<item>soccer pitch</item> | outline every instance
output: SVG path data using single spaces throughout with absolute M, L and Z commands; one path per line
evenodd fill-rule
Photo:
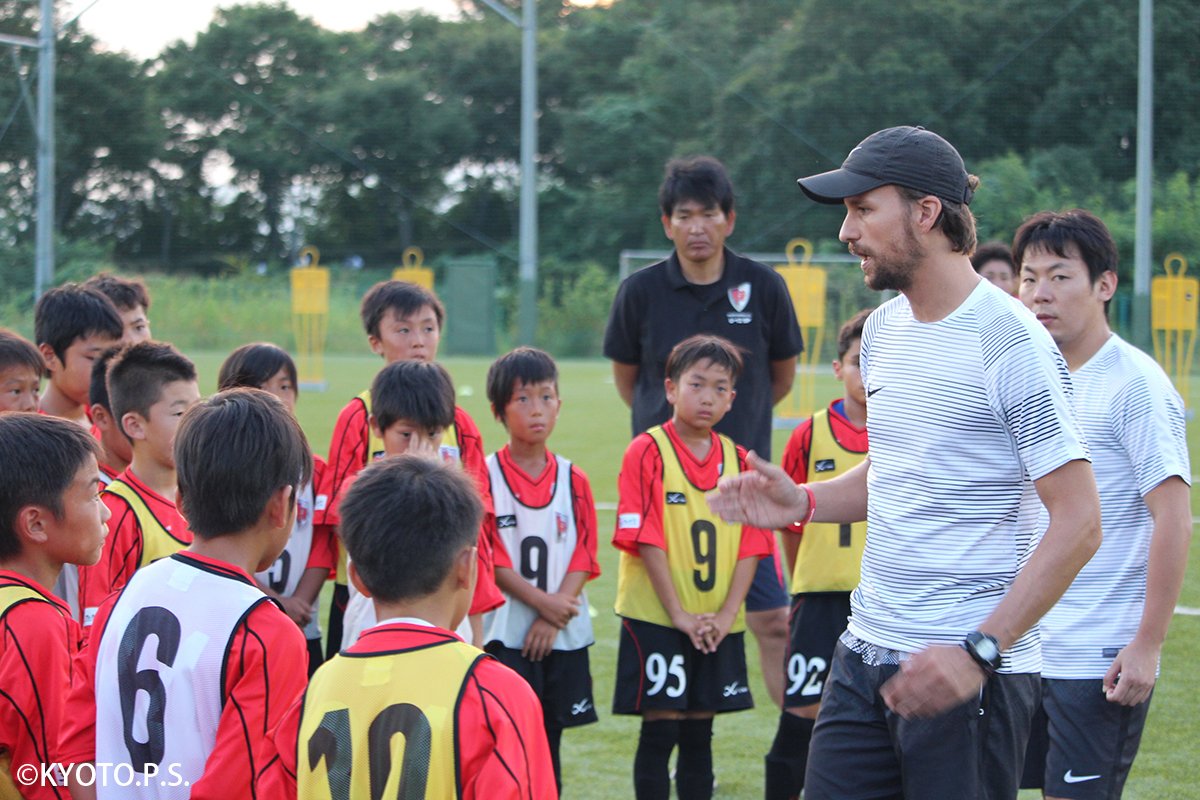
M 589 599 L 595 611 L 596 643 L 591 649 L 591 667 L 600 722 L 564 733 L 562 750 L 564 797 L 598 799 L 632 795 L 631 773 L 640 720 L 609 714 L 617 647 L 617 622 L 612 610 L 616 585 L 617 555 L 609 543 L 613 529 L 618 467 L 630 437 L 629 416 L 612 383 L 609 361 L 560 361 L 560 394 L 564 404 L 550 447 L 575 462 L 588 474 L 598 507 L 601 577 L 588 586 Z M 1200 656 L 1200 616 L 1176 614 L 1163 654 L 1162 668 L 1141 748 L 1123 796 L 1132 800 L 1174 800 L 1191 795 L 1200 778 L 1195 746 L 1200 737 L 1200 722 L 1193 708 L 1200 689 L 1200 671 L 1191 668 Z M 756 709 L 720 716 L 714 726 L 714 763 L 719 783 L 717 797 L 761 798 L 763 758 L 774 736 L 778 713 L 763 689 L 753 637 L 746 634 L 747 657 Z M 382 361 L 366 355 L 359 357 L 334 356 L 326 358 L 326 392 L 302 391 L 296 411 L 316 453 L 326 454 L 337 413 L 348 400 L 368 386 Z M 459 403 L 479 424 L 488 453 L 499 448 L 506 440 L 503 429 L 492 417 L 486 402 L 484 379 L 490 358 L 449 358 L 442 362 L 455 378 Z M 1192 548 L 1180 604 L 1184 608 L 1200 609 L 1200 579 L 1197 575 L 1198 548 Z M 195 356 L 205 394 L 214 390 L 217 370 L 225 354 L 199 354 Z M 817 379 L 815 398 L 819 406 L 838 396 L 840 386 L 826 367 Z M 1199 454 L 1200 424 L 1191 419 L 1187 430 L 1193 459 Z M 789 431 L 775 431 L 773 454 L 778 461 Z M 322 619 L 327 611 L 328 592 L 322 599 Z M 1022 800 L 1040 796 L 1034 792 L 1023 792 Z M 1198 504 L 1193 494 L 1193 515 Z

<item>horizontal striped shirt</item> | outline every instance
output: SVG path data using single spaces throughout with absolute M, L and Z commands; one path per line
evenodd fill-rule
M 849 633 L 875 645 L 911 654 L 934 644 L 957 644 L 994 611 L 1036 545 L 1039 508 L 1033 482 L 1072 460 L 1087 458 L 1086 446 L 1069 404 L 1070 378 L 1066 365 L 1048 333 L 1019 302 L 982 280 L 963 303 L 947 317 L 929 324 L 916 320 L 903 294 L 879 307 L 867 321 L 862 341 L 861 369 L 867 394 L 870 471 L 868 477 L 868 531 L 860 585 L 853 593 Z M 1036 672 L 1041 668 L 1037 627 L 1020 637 L 1003 656 L 1002 672 Z

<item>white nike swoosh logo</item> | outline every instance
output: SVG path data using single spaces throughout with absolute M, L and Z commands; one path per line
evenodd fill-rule
M 1094 780 L 1103 777 L 1099 774 L 1094 775 L 1078 776 L 1072 775 L 1071 769 L 1065 773 L 1063 778 L 1066 783 L 1071 784 Z

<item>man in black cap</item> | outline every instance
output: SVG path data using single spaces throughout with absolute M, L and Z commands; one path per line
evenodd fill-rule
M 852 596 L 852 615 L 837 648 L 809 751 L 805 798 L 1015 798 L 1030 721 L 1038 697 L 1039 645 L 1036 625 L 1099 545 L 1099 504 L 1085 444 L 1069 407 L 1070 378 L 1060 353 L 1040 324 L 1011 298 L 975 273 L 968 258 L 977 241 L 969 203 L 977 184 L 950 143 L 923 128 L 897 127 L 874 133 L 853 150 L 839 169 L 799 180 L 804 193 L 821 203 L 844 203 L 847 212 L 839 236 L 859 258 L 868 287 L 900 292 L 871 315 L 862 334 L 860 368 L 867 396 L 870 454 L 862 466 L 832 480 L 797 486 L 773 464 L 751 461 L 755 470 L 725 481 L 709 503 L 725 518 L 773 528 L 797 520 L 842 523 L 869 520 L 861 583 Z M 1038 498 L 1050 514 L 1039 543 Z M 799 743 L 777 740 L 771 754 L 785 755 Z

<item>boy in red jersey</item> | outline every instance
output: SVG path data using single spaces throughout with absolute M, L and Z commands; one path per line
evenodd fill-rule
M 69 283 L 49 290 L 39 299 L 35 308 L 35 341 L 44 361 L 49 378 L 38 407 L 43 413 L 68 419 L 87 429 L 91 427 L 87 403 L 93 362 L 104 350 L 120 341 L 123 331 L 121 318 L 110 300 L 100 292 L 77 284 Z
M 38 350 L 28 341 L 14 332 L 0 328 L 0 413 L 15 411 L 37 411 L 41 381 L 45 369 L 45 364 Z
M 391 280 L 377 283 L 362 298 L 361 317 L 371 350 L 389 364 L 399 361 L 435 361 L 446 310 L 430 291 L 411 283 Z M 317 523 L 336 527 L 340 521 L 336 501 L 354 475 L 371 461 L 383 456 L 382 440 L 371 435 L 369 420 L 372 412 L 370 391 L 365 391 L 345 406 L 338 416 L 328 454 L 328 467 L 318 492 L 331 499 L 329 507 L 317 517 Z M 444 458 L 461 460 L 465 469 L 477 482 L 484 502 L 485 516 L 492 513 L 482 439 L 475 422 L 462 408 L 455 406 L 454 424 L 445 430 L 440 449 Z M 339 562 L 329 620 L 327 655 L 332 656 L 342 638 L 342 616 L 349 597 L 343 551 Z M 494 576 L 489 569 L 481 574 L 477 598 L 488 598 L 486 603 L 473 605 L 470 611 L 472 627 L 481 639 L 481 614 L 496 605 L 499 594 L 494 585 Z M 490 565 L 490 541 L 480 539 L 481 554 Z
M 90 414 L 93 424 L 91 433 L 100 445 L 98 456 L 101 486 L 106 487 L 123 471 L 128 467 L 132 454 L 129 441 L 120 430 L 111 412 L 106 380 L 107 367 L 113 357 L 120 351 L 120 347 L 113 347 L 103 352 L 94 362 L 89 392 Z M 78 621 L 82 618 L 79 596 L 79 567 L 74 564 L 64 564 L 53 590 L 54 594 L 66 603 L 74 620 Z
M 850 614 L 850 593 L 858 585 L 867 524 L 863 521 L 852 524 L 811 523 L 783 528 L 785 553 L 792 571 L 791 639 L 784 666 L 787 679 L 783 711 L 772 748 L 765 758 L 767 800 L 786 800 L 797 797 L 803 788 L 810 740 L 819 708 L 822 689 L 828 677 L 835 647 Z M 832 363 L 836 378 L 845 385 L 845 395 L 807 419 L 792 432 L 783 454 L 783 467 L 796 483 L 835 478 L 861 463 L 867 456 L 866 397 L 859 367 L 862 331 L 870 310 L 862 310 L 843 324 L 837 338 L 837 359 Z
M 455 391 L 449 374 L 440 364 L 418 361 L 398 361 L 386 366 L 378 373 L 371 386 L 372 412 L 370 419 L 372 441 L 381 449 L 380 458 L 412 453 L 436 460 L 459 462 L 441 449 L 445 431 L 453 426 L 455 417 Z M 370 598 L 350 590 L 344 614 L 341 647 L 350 647 L 365 629 L 377 623 Z M 505 601 L 493 582 L 477 581 L 471 610 L 491 610 Z M 482 645 L 482 630 L 465 620 L 458 634 L 476 646 Z M 480 546 L 479 551 L 479 574 L 493 574 L 492 548 Z M 343 496 L 349 486 L 343 485 Z
M 112 414 L 133 446 L 130 466 L 108 485 L 102 497 L 112 512 L 111 534 L 99 564 L 79 570 L 79 603 L 84 627 L 90 626 L 96 610 L 106 596 L 125 585 L 136 570 L 186 547 L 193 540 L 187 522 L 177 508 L 177 478 L 173 447 L 181 416 L 200 399 L 193 363 L 167 343 L 144 342 L 124 348 L 111 362 L 107 378 Z
M 470 606 L 478 563 L 476 544 L 483 513 L 476 485 L 460 469 L 419 456 L 403 455 L 373 464 L 359 474 L 342 502 L 342 537 L 350 556 L 350 578 L 361 592 L 372 597 L 380 623 L 364 632 L 354 645 L 319 668 L 302 700 L 291 708 L 272 736 L 279 759 L 268 767 L 260 788 L 270 798 L 329 797 L 339 786 L 343 797 L 398 796 L 500 800 L 540 800 L 557 797 L 538 701 L 523 678 L 452 634 Z M 406 740 L 403 759 L 393 759 L 387 744 L 399 733 Z
M 82 780 L 72 782 L 76 797 L 121 798 L 255 798 L 255 778 L 269 757 L 266 734 L 303 692 L 306 679 L 304 634 L 255 584 L 252 575 L 275 561 L 292 531 L 298 488 L 311 479 L 311 451 L 297 422 L 277 399 L 257 389 L 236 389 L 218 394 L 188 411 L 180 425 L 175 448 L 181 502 L 196 538 L 189 548 L 140 569 L 120 593 L 108 597 L 98 613 L 86 647 L 75 660 L 75 683 L 68 701 L 69 720 L 63 733 L 63 759 Z M 82 786 L 88 762 L 130 765 L 137 782 L 98 779 L 93 786 Z
M 98 498 L 99 484 L 95 442 L 76 424 L 44 415 L 22 413 L 0 415 L 0 547 L 0 797 L 23 797 L 29 800 L 67 799 L 67 789 L 54 780 L 43 781 L 43 767 L 59 761 L 58 735 L 64 719 L 64 700 L 71 682 L 71 660 L 83 635 L 66 606 L 49 592 L 63 563 L 93 563 L 100 555 L 108 512 Z
M 722 479 L 745 470 L 745 451 L 712 429 L 731 407 L 742 362 L 738 348 L 719 336 L 695 335 L 677 344 L 667 358 L 665 388 L 673 419 L 634 438 L 625 455 L 619 479 L 618 521 L 613 543 L 621 551 L 616 610 L 622 618 L 613 713 L 642 715 L 643 719 L 634 768 L 635 795 L 640 800 L 666 800 L 670 794 L 668 759 L 677 745 L 676 789 L 681 800 L 713 796 L 712 727 L 714 714 L 753 707 L 748 685 L 744 648 L 744 602 L 759 560 L 775 551 L 772 532 L 722 521 L 708 510 L 704 495 Z
M 496 511 L 494 536 L 496 581 L 507 602 L 485 618 L 485 650 L 526 679 L 540 699 L 557 785 L 562 790 L 562 774 L 559 751 L 563 729 L 596 722 L 588 649 L 595 641 L 584 584 L 601 573 L 596 554 L 596 514 L 590 484 L 582 469 L 548 450 L 547 441 L 554 429 L 561 404 L 558 394 L 556 364 L 545 351 L 521 346 L 492 363 L 487 376 L 487 395 L 494 414 L 509 432 L 510 443 L 488 458 L 492 496 Z

